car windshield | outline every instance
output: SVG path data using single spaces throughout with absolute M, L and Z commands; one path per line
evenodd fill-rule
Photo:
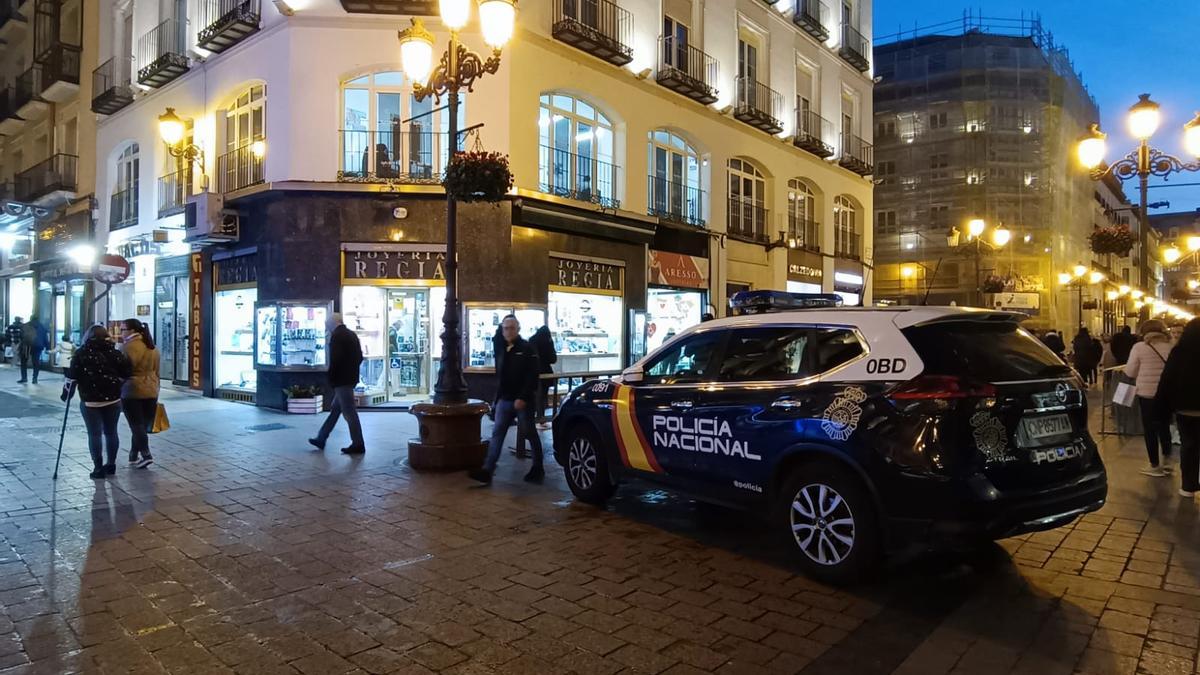
M 1013 322 L 943 321 L 907 328 L 902 330 L 925 365 L 924 373 L 934 375 L 968 376 L 991 382 L 997 382 L 1069 375 L 1070 369 L 1054 353 L 1033 336 Z

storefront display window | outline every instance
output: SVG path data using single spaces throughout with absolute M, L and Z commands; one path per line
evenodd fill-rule
M 620 369 L 622 362 L 622 335 L 624 307 L 622 298 L 617 296 L 559 291 L 549 291 L 549 325 L 554 337 L 558 358 L 558 371 L 563 372 L 585 372 Z
M 646 329 L 646 346 L 648 351 L 654 350 L 683 330 L 699 323 L 703 312 L 704 302 L 704 293 L 700 291 L 658 288 L 648 288 L 647 324 Z
M 255 304 L 257 297 L 257 288 L 221 290 L 215 293 L 214 312 L 215 319 L 214 336 L 216 345 L 215 352 L 214 373 L 217 388 L 251 391 L 256 390 L 255 351 Z
M 467 365 L 468 370 L 494 370 L 495 366 L 494 352 L 492 340 L 500 326 L 504 317 L 510 314 L 515 315 L 521 326 L 520 335 L 528 341 L 541 326 L 546 325 L 546 309 L 539 307 L 519 307 L 512 305 L 487 304 L 489 305 L 468 305 L 466 309 Z
M 441 316 L 445 306 L 446 289 L 441 285 L 399 288 L 372 286 L 344 286 L 342 293 L 343 322 L 358 335 L 364 351 L 364 361 L 360 369 L 360 389 L 370 394 L 382 394 L 394 401 L 427 396 L 431 393 L 436 374 L 437 363 L 441 356 Z
M 326 322 L 330 311 L 330 304 L 298 301 L 259 304 L 256 308 L 256 367 L 275 370 L 310 369 L 324 369 L 326 362 Z
M 33 289 L 33 279 L 29 276 L 11 278 L 7 280 L 8 313 L 3 324 L 7 326 L 15 317 L 19 316 L 25 321 L 32 315 L 34 294 Z

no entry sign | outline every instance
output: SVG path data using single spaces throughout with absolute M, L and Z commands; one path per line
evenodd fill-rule
M 130 264 L 126 259 L 117 255 L 107 254 L 101 257 L 93 275 L 94 279 L 102 283 L 112 285 L 121 283 L 127 279 L 130 273 Z

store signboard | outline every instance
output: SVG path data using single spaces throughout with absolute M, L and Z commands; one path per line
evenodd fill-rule
M 990 306 L 1000 309 L 1039 309 L 1040 305 L 1040 294 L 1035 292 L 1008 292 L 993 294 Z
M 599 294 L 619 296 L 623 295 L 624 262 L 604 259 L 581 257 L 558 253 L 550 254 L 551 278 L 550 290 L 581 292 L 590 292 Z
M 190 319 L 189 323 L 190 337 L 189 343 L 190 377 L 189 386 L 193 389 L 202 389 L 201 370 L 201 362 L 204 346 L 202 340 L 203 333 L 201 329 L 201 281 L 203 266 L 201 252 L 191 253 L 189 307 Z
M 422 282 L 441 282 L 445 280 L 446 249 L 443 244 L 343 244 L 342 252 L 343 280 L 350 283 L 373 284 L 397 281 Z
M 649 284 L 654 285 L 685 288 L 708 289 L 707 271 L 708 265 L 708 259 L 676 253 L 659 251 L 650 248 Z
M 257 253 L 227 258 L 216 262 L 216 285 L 218 289 L 252 286 L 257 283 Z

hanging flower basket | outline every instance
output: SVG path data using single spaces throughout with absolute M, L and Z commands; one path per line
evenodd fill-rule
M 513 177 L 507 156 L 500 153 L 483 151 L 472 151 L 455 154 L 448 163 L 443 184 L 448 194 L 458 200 L 465 202 L 500 202 L 513 186 Z
M 1136 242 L 1136 237 L 1128 226 L 1123 225 L 1107 226 L 1094 228 L 1090 236 L 1090 244 L 1093 252 L 1100 255 L 1113 254 L 1126 257 Z
M 981 291 L 985 293 L 1000 293 L 1005 291 L 1008 281 L 1004 278 L 997 276 L 989 276 L 988 278 L 984 279 L 981 285 Z

